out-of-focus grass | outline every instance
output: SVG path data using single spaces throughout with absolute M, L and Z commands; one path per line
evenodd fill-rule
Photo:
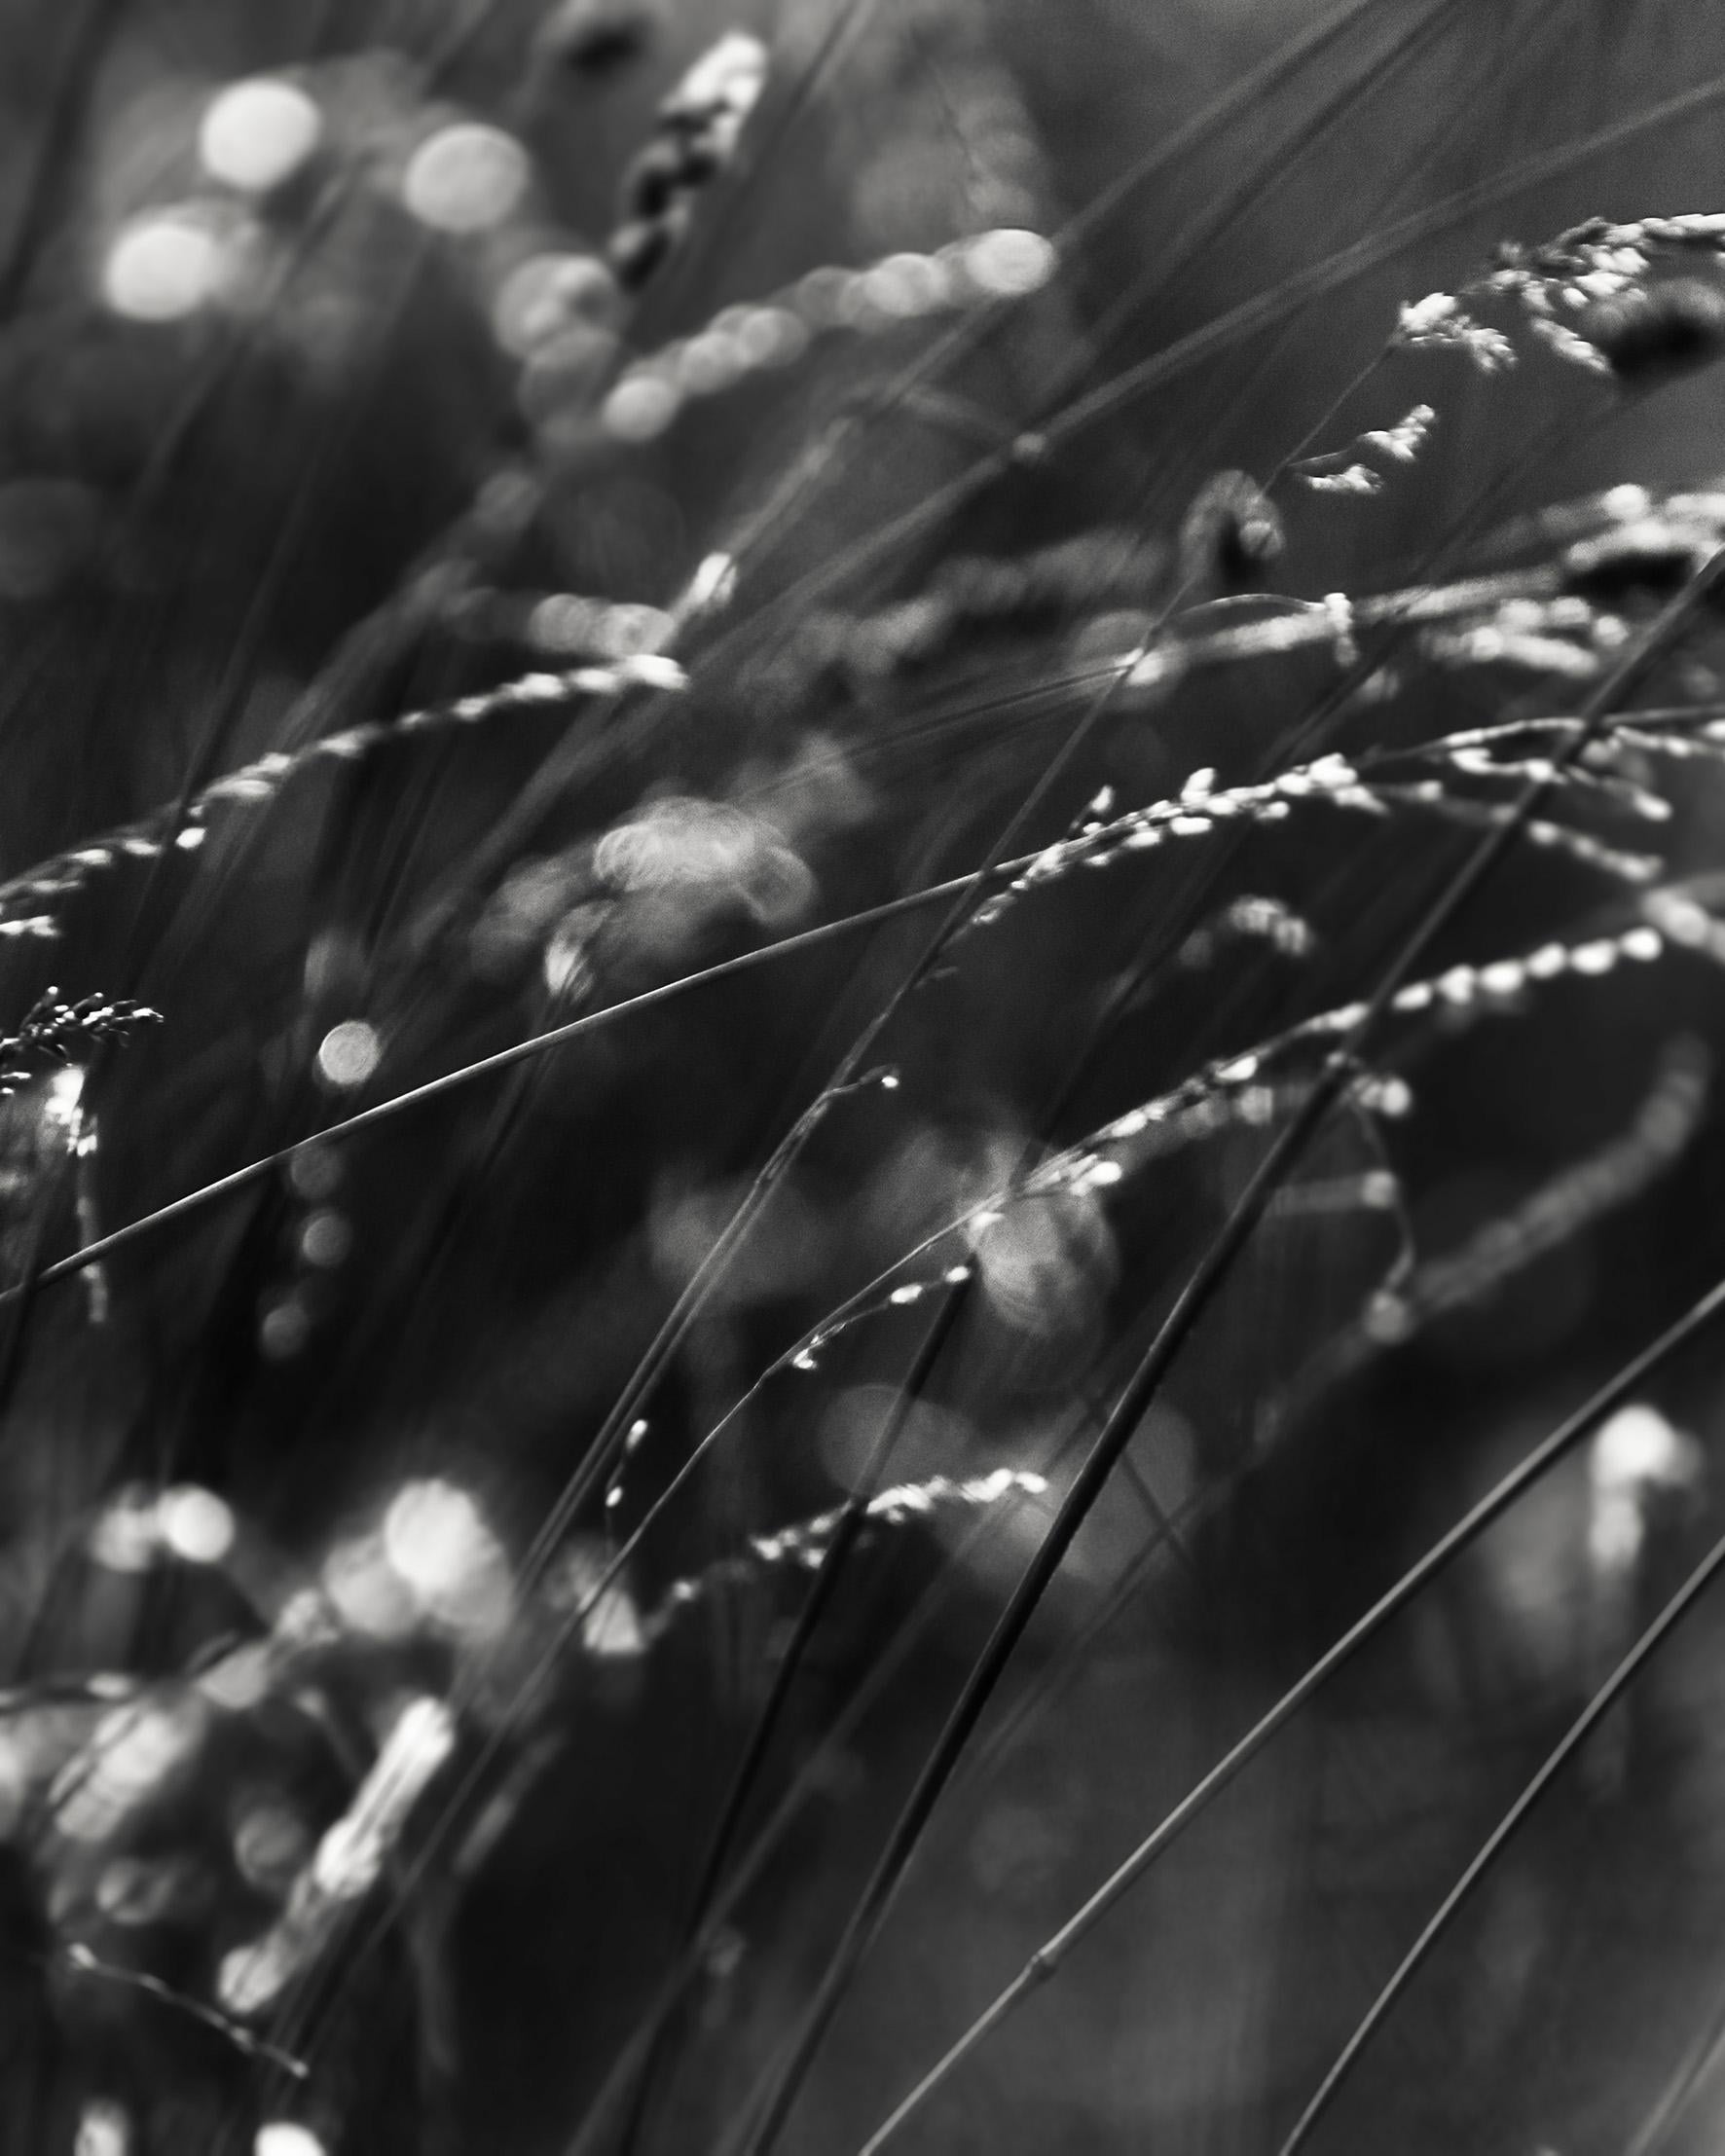
M 949 1703 L 1180 1288 L 1434 895 L 1530 785 L 1529 828 L 1423 962 L 1226 1278 L 1064 1560 L 789 2106 L 783 2147 L 848 2151 L 1214 1762 L 1500 1473 L 1713 1280 L 1718 801 L 1716 616 L 1686 619 L 1571 773 L 1568 721 L 1725 533 L 1714 475 L 1716 371 L 1566 363 L 1509 290 L 1470 301 L 1521 358 L 1386 347 L 1400 305 L 1486 276 L 1501 238 L 1715 206 L 1708 157 L 1725 36 L 1678 7 L 1376 5 L 1350 10 L 899 5 L 243 8 L 93 0 L 61 18 L 0 10 L 0 1471 L 5 1525 L 6 2144 L 35 2151 L 740 2147 Z M 904 2125 L 904 2147 L 1272 2147 L 1434 1905 L 1712 1534 L 1715 1390 L 1705 1337 L 1540 1481 L 1278 1737 L 1038 1994 Z M 1334 2147 L 1707 2145 L 1717 1882 L 1711 1611 L 1705 1600 L 1507 1850 L 1320 2129 Z M 1556 315 L 1618 355 L 1593 276 L 1716 279 L 1716 234 L 1646 229 L 1652 263 L 1551 271 Z M 569 1037 L 353 1127 L 331 1126 L 573 1020 Z M 77 1252 L 255 1162 L 268 1165 L 83 1261 Z

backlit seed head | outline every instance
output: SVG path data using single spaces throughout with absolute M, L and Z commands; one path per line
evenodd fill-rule
M 1619 382 L 1641 383 L 1699 369 L 1725 355 L 1725 290 L 1702 277 L 1680 277 L 1649 287 L 1636 287 L 1592 302 L 1575 316 L 1574 329 L 1602 354 Z

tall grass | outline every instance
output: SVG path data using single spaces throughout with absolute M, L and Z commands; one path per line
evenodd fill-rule
M 9 788 L 0 797 L 0 1459 L 5 2147 L 35 2152 L 601 2151 L 1704 2149 L 1718 2134 L 1717 1358 L 1725 489 L 1714 470 L 1725 219 L 1707 151 L 1725 94 L 1725 37 L 1695 9 L 1419 0 L 1136 10 L 936 0 L 239 9 L 138 0 L 54 21 L 6 10 L 0 530 Z

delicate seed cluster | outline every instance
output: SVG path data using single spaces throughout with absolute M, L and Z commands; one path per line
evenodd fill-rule
M 1725 215 L 1694 213 L 1619 223 L 1594 217 L 1535 246 L 1507 241 L 1498 249 L 1495 268 L 1457 294 L 1436 293 L 1402 309 L 1390 348 L 1461 350 L 1485 371 L 1494 372 L 1514 363 L 1517 355 L 1510 339 L 1477 319 L 1474 303 L 1508 300 L 1519 308 L 1531 335 L 1560 359 L 1625 384 L 1646 384 L 1707 364 L 1725 353 L 1725 289 L 1696 275 L 1656 276 L 1664 256 L 1725 253 Z
M 606 249 L 611 267 L 623 288 L 634 292 L 643 286 L 685 237 L 697 196 L 730 164 L 745 125 L 765 85 L 768 72 L 767 50 L 755 36 L 731 31 L 703 55 L 661 106 L 655 133 L 627 167 L 622 184 L 622 219 Z
M 192 852 L 203 843 L 210 810 L 224 806 L 258 805 L 273 799 L 289 780 L 322 762 L 352 763 L 395 739 L 476 724 L 506 713 L 558 706 L 573 698 L 615 696 L 637 687 L 670 692 L 686 687 L 686 675 L 672 659 L 644 654 L 606 665 L 532 674 L 449 704 L 414 711 L 387 722 L 372 722 L 325 736 L 295 752 L 273 752 L 219 779 L 193 799 L 179 816 L 167 809 L 45 861 L 0 885 L 0 906 L 67 895 L 128 859 L 152 859 L 175 849 Z M 42 932 L 27 922 L 0 919 L 0 932 Z
M 1310 1046 L 1350 1034 L 1365 1015 L 1366 1005 L 1355 1002 L 1315 1014 L 1250 1049 L 1212 1061 L 1178 1086 L 1136 1107 L 1043 1165 L 1025 1186 L 1030 1190 L 1107 1188 L 1165 1150 L 1162 1128 L 1177 1123 L 1185 1136 L 1202 1135 L 1232 1122 L 1269 1124 L 1305 1087 L 1276 1087 L 1269 1081 L 1278 1065 Z M 1527 992 L 1565 975 L 1595 980 L 1624 962 L 1648 963 L 1663 955 L 1667 937 L 1649 919 L 1616 932 L 1567 944 L 1554 939 L 1528 953 L 1475 966 L 1463 964 L 1397 990 L 1388 1007 L 1397 1015 L 1440 1014 L 1450 1021 L 1517 1006 Z M 1403 1115 L 1413 1104 L 1404 1080 L 1363 1073 L 1353 1088 L 1357 1103 L 1379 1115 Z
M 102 1041 L 124 1041 L 141 1025 L 160 1022 L 162 1013 L 131 999 L 90 996 L 71 1004 L 61 1001 L 57 989 L 50 988 L 30 1007 L 16 1034 L 0 1037 L 0 1097 L 9 1096 L 43 1076 L 46 1070 L 75 1064 Z
M 1078 637 L 1094 648 L 1100 634 L 1112 651 L 1139 642 L 1150 616 L 1144 611 L 1165 586 L 1169 556 L 1164 544 L 1115 526 L 1100 526 L 1062 541 L 1013 557 L 956 555 L 938 565 L 924 591 L 862 614 L 819 609 L 798 626 L 776 669 L 775 688 L 787 700 L 805 689 L 810 676 L 842 676 L 859 691 L 937 659 L 965 634 L 1042 634 L 1106 603 L 1112 610 L 1083 623 Z
M 484 587 L 462 593 L 447 611 L 445 619 L 456 632 L 478 640 L 522 643 L 549 655 L 610 663 L 662 653 L 676 633 L 677 619 L 665 609 L 645 604 L 600 600 L 567 592 L 540 593 Z
M 1101 798 L 1076 831 L 1048 847 L 973 915 L 973 926 L 992 924 L 1020 895 L 1065 876 L 1074 866 L 1103 867 L 1121 858 L 1154 850 L 1166 840 L 1207 837 L 1225 823 L 1265 823 L 1285 820 L 1296 804 L 1317 799 L 1339 808 L 1384 815 L 1384 806 L 1372 790 L 1361 784 L 1351 763 L 1337 753 L 1261 784 L 1218 790 L 1215 771 L 1203 768 L 1190 776 L 1179 797 L 1157 802 L 1112 819 L 1097 811 Z
M 649 1637 L 658 1637 L 678 1614 L 727 1585 L 752 1580 L 764 1568 L 789 1567 L 807 1571 L 817 1570 L 846 1515 L 846 1508 L 836 1507 L 771 1535 L 749 1538 L 747 1556 L 723 1561 L 699 1575 L 673 1583 L 642 1627 Z M 885 1489 L 864 1504 L 864 1517 L 869 1525 L 895 1528 L 946 1511 L 987 1508 L 1012 1496 L 1045 1497 L 1050 1485 L 1041 1474 L 1001 1468 L 979 1477 L 958 1480 L 940 1476 Z
M 1646 883 L 1658 875 L 1665 864 L 1661 857 L 1614 848 L 1589 834 L 1542 818 L 1526 818 L 1522 824 L 1522 833 L 1531 845 L 1562 854 L 1596 871 L 1626 883 Z M 1504 823 L 1517 811 L 1510 805 L 1460 798 L 1436 780 L 1404 786 L 1380 786 L 1375 789 L 1385 804 L 1405 804 L 1471 827 L 1486 828 Z
M 1509 598 L 1478 621 L 1420 630 L 1417 648 L 1424 657 L 1450 667 L 1502 666 L 1581 681 L 1593 679 L 1622 642 L 1623 629 L 1616 616 L 1598 614 L 1587 600 L 1573 594 L 1554 599 Z
M 1725 350 L 1725 291 L 1693 275 L 1648 284 L 1657 257 L 1671 250 L 1719 252 L 1725 245 L 1725 218 L 1708 214 L 1617 224 L 1597 217 L 1531 249 L 1509 244 L 1500 251 L 1500 266 L 1481 288 L 1511 296 L 1523 307 L 1532 332 L 1560 357 L 1587 368 L 1628 382 L 1704 365 Z
M 1402 1201 L 1401 1186 L 1389 1169 L 1377 1168 L 1347 1175 L 1317 1178 L 1286 1186 L 1275 1193 L 1266 1210 L 1266 1218 L 1278 1220 L 1328 1218 L 1359 1212 L 1393 1211 Z
M 456 1737 L 453 1717 L 441 1700 L 421 1696 L 402 1708 L 377 1759 L 343 1816 L 324 1833 L 310 1863 L 295 1882 L 282 1914 L 269 1932 L 225 1955 L 217 1975 L 217 1994 L 228 2011 L 246 2016 L 267 2012 L 303 1969 L 328 1946 L 347 1912 L 372 1888 L 423 1790 L 452 1754 Z
M 1403 303 L 1388 347 L 1393 350 L 1457 352 L 1471 361 L 1482 373 L 1494 374 L 1515 365 L 1517 356 L 1513 344 L 1501 331 L 1480 322 L 1453 295 L 1436 292 L 1415 303 Z
M 1637 517 L 1620 520 L 1604 530 L 1574 541 L 1560 558 L 1565 587 L 1591 600 L 1613 599 L 1628 591 L 1642 590 L 1657 594 L 1670 593 L 1693 576 L 1725 538 L 1725 496 L 1712 493 L 1674 495 Z
M 1182 520 L 1178 547 L 1178 574 L 1181 593 L 1192 599 L 1260 587 L 1266 569 L 1284 551 L 1285 539 L 1280 515 L 1259 485 L 1247 473 L 1230 470 L 1214 474 L 1197 492 Z
M 1300 1407 L 1389 1349 L 1415 1337 L 1435 1319 L 1483 1301 L 1514 1274 L 1641 1194 L 1686 1149 L 1701 1126 L 1711 1089 L 1711 1073 L 1705 1050 L 1686 1039 L 1670 1048 L 1629 1130 L 1587 1157 L 1560 1171 L 1522 1204 L 1452 1251 L 1418 1265 L 1395 1286 L 1382 1288 L 1371 1298 L 1359 1320 L 1318 1348 L 1286 1395 L 1268 1405 L 1260 1423 L 1259 1442 L 1268 1443 Z
M 1621 962 L 1649 963 L 1663 955 L 1666 939 L 1651 923 L 1641 923 L 1617 932 L 1569 943 L 1552 940 L 1523 956 L 1502 958 L 1480 966 L 1458 965 L 1430 979 L 1408 984 L 1392 998 L 1391 1009 L 1404 1015 L 1437 1009 L 1450 1013 L 1515 1001 L 1531 988 L 1566 976 L 1593 979 L 1614 970 Z
M 1506 1218 L 1490 1224 L 1454 1254 L 1420 1266 L 1401 1293 L 1385 1292 L 1375 1297 L 1364 1323 L 1371 1339 L 1379 1343 L 1403 1339 L 1445 1312 L 1481 1298 L 1504 1278 L 1570 1239 L 1590 1223 L 1634 1197 L 1688 1146 L 1699 1126 L 1710 1088 L 1707 1058 L 1690 1044 L 1670 1057 L 1629 1131 L 1595 1154 L 1562 1171 Z
M 898 252 L 861 271 L 823 266 L 759 302 L 727 306 L 698 332 L 638 359 L 622 372 L 602 405 L 602 424 L 615 439 L 649 440 L 671 426 L 686 401 L 721 394 L 749 379 L 797 364 L 819 339 L 832 335 L 883 333 L 911 322 L 1026 297 L 1046 286 L 1058 267 L 1053 243 L 1035 231 L 1000 227 L 956 239 L 930 253 Z
M 1293 476 L 1311 492 L 1370 496 L 1381 493 L 1387 481 L 1381 463 L 1406 466 L 1416 460 L 1437 420 L 1434 408 L 1424 403 L 1416 404 L 1392 427 L 1364 431 L 1342 450 L 1300 460 L 1290 467 Z
M 1671 944 L 1725 966 L 1725 926 L 1695 898 L 1679 891 L 1649 893 L 1642 905 L 1651 927 Z
M 1316 947 L 1316 936 L 1308 924 L 1276 897 L 1249 895 L 1231 901 L 1213 922 L 1192 932 L 1176 953 L 1176 965 L 1187 970 L 1200 970 L 1212 964 L 1222 944 L 1242 939 L 1261 941 L 1279 954 L 1291 958 L 1307 958 Z
M 807 1372 L 817 1370 L 819 1355 L 830 1342 L 858 1325 L 893 1310 L 914 1304 L 942 1288 L 961 1285 L 972 1276 L 972 1266 L 965 1261 L 947 1266 L 937 1277 L 903 1281 L 879 1297 L 858 1297 L 806 1335 L 796 1348 L 772 1367 Z M 969 1224 L 969 1218 L 953 1224 L 930 1240 L 936 1242 Z
M 1238 1077 L 1225 1080 L 1212 1073 L 1168 1096 L 1129 1112 L 1085 1145 L 1104 1143 L 1107 1151 L 1081 1151 L 1046 1165 L 1032 1186 L 1086 1193 L 1110 1189 L 1153 1162 L 1231 1130 L 1268 1130 L 1300 1105 L 1308 1087 L 1303 1080 L 1289 1082 Z M 1412 1109 L 1412 1092 L 1401 1079 L 1363 1076 L 1348 1088 L 1355 1105 L 1393 1118 Z

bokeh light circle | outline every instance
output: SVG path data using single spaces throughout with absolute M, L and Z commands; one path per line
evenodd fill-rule
M 239 190 L 262 193 L 279 185 L 304 164 L 318 144 L 322 130 L 321 113 L 312 98 L 293 84 L 272 77 L 253 77 L 228 85 L 207 105 L 199 129 L 198 150 L 204 168 L 214 178 Z
M 477 123 L 460 123 L 442 128 L 422 143 L 408 164 L 403 183 L 403 199 L 411 214 L 428 227 L 457 236 L 489 230 L 506 220 L 526 193 L 530 175 L 528 158 L 520 143 L 503 130 Z
M 101 284 L 104 301 L 117 313 L 139 322 L 169 322 L 195 314 L 220 294 L 232 267 L 231 245 L 216 221 L 198 204 L 170 205 L 144 212 L 122 227 L 111 245 L 102 269 Z

